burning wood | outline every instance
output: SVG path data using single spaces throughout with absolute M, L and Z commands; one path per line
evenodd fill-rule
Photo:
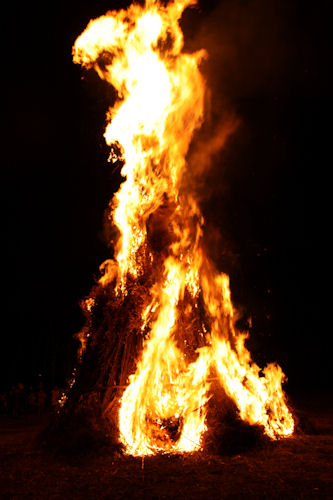
M 236 312 L 232 304 L 228 276 L 218 271 L 207 255 L 204 245 L 204 220 L 194 194 L 185 179 L 192 174 L 186 158 L 195 130 L 201 126 L 204 116 L 205 83 L 198 67 L 206 52 L 183 53 L 183 36 L 179 23 L 183 10 L 194 2 L 190 0 L 176 0 L 168 4 L 147 0 L 145 5 L 132 5 L 127 10 L 113 11 L 90 22 L 73 47 L 74 62 L 96 70 L 99 76 L 116 89 L 119 98 L 107 113 L 108 120 L 104 136 L 111 150 L 110 161 L 121 161 L 124 181 L 113 198 L 110 223 L 116 226 L 120 235 L 115 247 L 115 259 L 103 263 L 101 279 L 84 304 L 87 323 L 81 335 L 82 351 L 86 350 L 79 374 L 69 396 L 75 403 L 89 398 L 82 393 L 82 386 L 96 395 L 103 418 L 116 428 L 121 442 L 129 454 L 142 456 L 163 452 L 187 452 L 201 449 L 207 428 L 207 409 L 210 398 L 215 398 L 211 378 L 217 378 L 226 395 L 233 400 L 243 421 L 258 426 L 272 439 L 292 435 L 294 425 L 282 388 L 284 374 L 279 366 L 270 363 L 263 371 L 253 362 L 245 344 L 246 336 L 235 328 Z

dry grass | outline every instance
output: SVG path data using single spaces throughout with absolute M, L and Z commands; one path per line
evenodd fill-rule
M 306 424 L 293 438 L 268 445 L 250 447 L 245 451 L 236 454 L 219 448 L 219 453 L 199 453 L 181 456 L 159 456 L 142 459 L 124 456 L 117 452 L 74 455 L 69 458 L 61 458 L 36 448 L 35 443 L 42 423 L 37 420 L 26 422 L 20 420 L 14 421 L 3 419 L 0 434 L 1 466 L 0 499 L 45 498 L 80 499 L 157 498 L 211 499 L 236 498 L 293 498 L 333 498 L 333 411 L 324 407 L 317 409 L 313 406 L 312 410 L 303 410 L 298 413 Z

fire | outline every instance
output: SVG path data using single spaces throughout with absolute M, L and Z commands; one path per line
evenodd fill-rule
M 211 395 L 210 377 L 213 372 L 218 377 L 225 391 L 237 404 L 241 418 L 252 424 L 260 424 L 272 439 L 293 434 L 294 423 L 281 388 L 284 376 L 280 367 L 272 363 L 261 372 L 245 346 L 246 337 L 235 328 L 235 313 L 231 298 L 228 276 L 217 271 L 203 249 L 204 221 L 195 197 L 186 186 L 186 176 L 191 175 L 186 158 L 195 130 L 201 126 L 204 116 L 205 82 L 198 66 L 206 54 L 204 50 L 193 53 L 183 53 L 183 36 L 179 23 L 183 10 L 195 2 L 191 0 L 176 0 L 166 5 L 153 0 L 147 0 L 145 5 L 132 5 L 127 10 L 113 11 L 90 22 L 73 47 L 74 62 L 96 70 L 99 76 L 115 88 L 118 98 L 108 112 L 104 137 L 110 148 L 110 161 L 123 161 L 121 173 L 125 179 L 112 201 L 112 220 L 119 230 L 120 236 L 115 249 L 115 259 L 106 261 L 102 266 L 101 287 L 113 284 L 119 297 L 128 294 L 127 281 L 140 279 L 152 269 L 156 269 L 150 291 L 150 303 L 144 305 L 141 312 L 141 333 L 144 337 L 143 348 L 120 402 L 119 417 L 119 436 L 129 454 L 146 455 L 161 451 L 174 452 L 193 451 L 201 448 L 206 425 L 206 407 Z M 162 241 L 152 244 L 150 240 L 155 228 Z

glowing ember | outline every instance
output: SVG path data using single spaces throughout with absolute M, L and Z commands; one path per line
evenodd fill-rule
M 183 10 L 194 2 L 190 0 L 180 0 L 166 5 L 148 0 L 145 6 L 133 5 L 126 10 L 113 11 L 91 22 L 75 43 L 73 50 L 74 62 L 93 69 L 117 90 L 118 100 L 108 112 L 105 139 L 111 149 L 110 161 L 123 161 L 122 175 L 125 179 L 113 200 L 112 220 L 121 233 L 115 249 L 115 259 L 103 263 L 100 285 L 105 288 L 114 283 L 118 297 L 128 294 L 128 280 L 142 279 L 147 271 L 147 262 L 156 270 L 150 292 L 150 303 L 137 312 L 141 317 L 141 332 L 145 339 L 135 370 L 121 399 L 119 413 L 119 434 L 128 454 L 145 455 L 163 451 L 191 451 L 200 449 L 206 426 L 206 404 L 211 396 L 209 377 L 214 373 L 219 379 L 226 393 L 235 401 L 242 419 L 252 424 L 260 424 L 272 439 L 292 434 L 294 425 L 281 388 L 284 376 L 279 366 L 270 364 L 261 373 L 245 346 L 245 336 L 236 330 L 228 276 L 218 272 L 205 253 L 203 243 L 203 218 L 193 194 L 185 187 L 184 176 L 191 175 L 187 169 L 186 156 L 195 130 L 200 127 L 204 114 L 205 84 L 198 67 L 205 51 L 188 54 L 183 52 L 183 35 L 178 23 Z M 155 246 L 150 242 L 155 233 Z

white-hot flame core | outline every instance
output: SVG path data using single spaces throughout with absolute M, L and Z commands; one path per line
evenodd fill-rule
M 122 175 L 125 179 L 114 197 L 112 218 L 120 233 L 115 260 L 103 263 L 102 287 L 115 280 L 117 293 L 127 294 L 126 283 L 129 276 L 135 279 L 143 271 L 139 254 L 147 248 L 147 226 L 149 217 L 167 202 L 173 208 L 168 215 L 168 227 L 173 236 L 164 257 L 164 269 L 151 291 L 151 302 L 142 313 L 142 331 L 149 327 L 149 334 L 144 342 L 143 351 L 122 398 L 119 413 L 120 438 L 129 453 L 136 455 L 152 454 L 158 451 L 192 451 L 200 448 L 206 425 L 206 404 L 210 397 L 209 373 L 215 370 L 226 392 L 236 403 L 242 418 L 252 424 L 261 424 L 271 439 L 292 434 L 294 424 L 282 391 L 283 371 L 276 365 L 268 365 L 261 374 L 245 346 L 245 336 L 236 330 L 228 276 L 217 272 L 205 254 L 203 246 L 203 218 L 194 197 L 181 186 L 183 175 L 191 175 L 187 168 L 186 157 L 195 130 L 201 125 L 204 115 L 205 84 L 199 69 L 199 63 L 205 55 L 204 50 L 189 54 L 183 52 L 183 36 L 179 23 L 183 10 L 194 2 L 190 0 L 177 0 L 166 5 L 149 0 L 145 6 L 133 5 L 126 10 L 113 11 L 91 22 L 75 43 L 73 50 L 74 61 L 86 67 L 93 67 L 101 77 L 114 87 L 119 98 L 107 114 L 108 121 L 104 136 L 108 145 L 120 147 L 123 161 Z M 206 345 L 197 349 L 196 358 L 189 361 L 177 342 L 180 307 L 187 292 L 192 298 L 197 309 L 199 295 L 210 321 L 210 332 L 204 324 L 200 335 L 206 339 Z M 149 259 L 154 262 L 154 253 L 150 252 Z M 115 161 L 113 148 L 110 158 Z

